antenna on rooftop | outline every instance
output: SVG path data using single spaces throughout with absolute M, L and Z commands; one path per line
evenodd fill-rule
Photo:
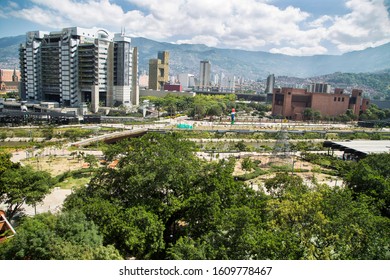
M 125 34 L 125 27 L 121 27 L 121 35 L 124 36 Z

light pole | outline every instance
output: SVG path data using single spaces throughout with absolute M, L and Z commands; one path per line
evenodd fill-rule
M 292 175 L 294 175 L 294 171 L 295 157 L 295 152 L 292 152 Z

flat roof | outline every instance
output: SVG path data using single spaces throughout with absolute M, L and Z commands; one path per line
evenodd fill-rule
M 354 140 L 352 141 L 345 141 L 341 142 L 327 141 L 324 142 L 324 146 L 331 147 L 335 149 L 342 150 L 352 150 L 355 152 L 359 152 L 365 154 L 385 153 L 389 153 L 390 151 L 390 140 Z

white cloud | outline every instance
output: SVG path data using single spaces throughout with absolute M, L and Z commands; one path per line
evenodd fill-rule
M 309 26 L 313 28 L 317 28 L 322 27 L 326 24 L 334 21 L 333 17 L 326 15 L 325 15 L 313 21 L 308 23 L 308 27 Z
M 7 17 L 5 13 L 1 10 L 0 11 L 0 18 L 6 19 Z
M 66 25 L 66 21 L 62 18 L 55 12 L 54 11 L 46 10 L 38 7 L 34 7 L 29 9 L 15 10 L 10 12 L 10 15 L 15 17 L 18 18 L 24 19 L 41 24 L 41 25 L 46 26 L 52 28 L 57 28 L 57 27 Z
M 353 50 L 388 42 L 390 37 L 389 15 L 384 6 L 384 0 L 346 0 L 346 5 L 351 12 L 341 16 L 330 16 L 325 14 L 317 18 L 298 8 L 290 6 L 284 9 L 278 8 L 275 1 L 263 0 L 157 0 L 126 0 L 139 10 L 126 11 L 113 0 L 86 0 L 82 1 L 70 0 L 30 0 L 36 5 L 31 8 L 22 10 L 14 8 L 10 14 L 15 17 L 27 20 L 53 28 L 60 28 L 70 26 L 78 26 L 89 28 L 97 26 L 105 28 L 111 31 L 117 31 L 124 27 L 131 36 L 141 36 L 156 40 L 173 41 L 180 43 L 201 43 L 211 46 L 270 51 L 280 53 L 306 55 L 327 53 L 324 42 L 333 44 L 342 52 Z
M 10 7 L 14 9 L 18 9 L 19 8 L 19 4 L 15 2 L 11 1 L 8 2 L 8 3 Z
M 349 14 L 336 18 L 334 24 L 328 29 L 329 38 L 333 43 L 337 45 L 338 49 L 343 52 L 363 49 L 369 46 L 376 46 L 390 41 L 390 19 L 389 14 L 385 8 L 383 0 L 347 0 L 346 6 L 352 10 Z
M 270 49 L 270 52 L 273 53 L 278 54 L 282 54 L 294 56 L 304 56 L 316 54 L 326 54 L 328 50 L 324 47 L 320 46 L 316 46 L 314 47 L 306 47 L 296 48 L 288 47 L 278 48 L 274 48 Z
M 201 36 L 196 36 L 190 39 L 186 40 L 179 40 L 174 43 L 179 44 L 204 44 L 210 47 L 215 47 L 219 45 L 220 43 L 220 42 L 217 38 L 210 36 L 205 36 L 199 35 Z

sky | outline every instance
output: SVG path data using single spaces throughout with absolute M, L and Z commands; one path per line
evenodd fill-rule
M 390 42 L 390 0 L 0 0 L 0 37 L 23 35 L 28 31 L 38 30 L 47 31 L 60 30 L 65 27 L 77 26 L 85 28 L 104 28 L 111 32 L 120 32 L 123 28 L 129 36 L 142 37 L 158 41 L 180 44 L 185 43 L 203 44 L 212 47 L 260 51 L 302 56 L 326 54 L 339 54 L 378 46 Z

